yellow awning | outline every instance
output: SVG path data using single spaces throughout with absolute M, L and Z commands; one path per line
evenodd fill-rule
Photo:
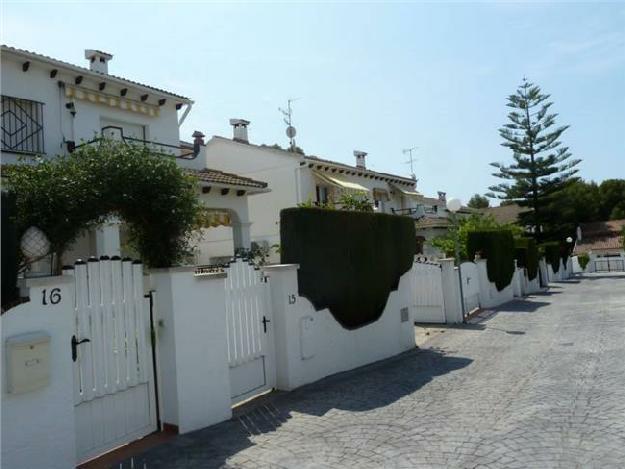
M 423 196 L 419 192 L 413 191 L 406 189 L 404 189 L 395 185 L 392 185 L 393 188 L 398 191 L 403 195 L 410 197 L 419 198 Z
M 231 226 L 232 222 L 231 218 L 230 213 L 224 210 L 214 209 L 205 209 L 202 217 L 201 224 L 202 228 L 208 228 L 220 226 Z
M 369 189 L 357 183 L 343 180 L 335 176 L 331 176 L 326 174 L 315 171 L 313 171 L 316 177 L 329 184 L 336 187 L 347 190 L 358 192 L 362 192 L 369 193 L 370 191 Z

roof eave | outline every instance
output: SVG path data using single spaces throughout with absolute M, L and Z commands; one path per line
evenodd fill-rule
M 147 86 L 142 85 L 130 80 L 126 80 L 112 75 L 92 71 L 84 67 L 82 67 L 37 54 L 3 45 L 2 52 L 6 54 L 12 54 L 51 65 L 57 68 L 62 68 L 70 71 L 102 80 L 106 80 L 121 85 L 138 89 L 147 93 L 169 98 L 187 104 L 192 104 L 195 102 L 188 98 Z

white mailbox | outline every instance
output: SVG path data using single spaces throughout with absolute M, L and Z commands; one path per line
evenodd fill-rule
M 38 389 L 48 385 L 50 374 L 50 362 L 49 358 L 50 346 L 50 336 L 44 332 L 35 332 L 9 337 L 6 341 L 6 366 L 7 392 L 14 394 L 24 393 Z

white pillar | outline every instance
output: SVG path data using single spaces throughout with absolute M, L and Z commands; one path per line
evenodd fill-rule
M 458 274 L 454 265 L 454 258 L 450 259 L 443 259 L 439 260 L 441 266 L 442 286 L 444 301 L 445 317 L 447 323 L 463 323 Z
M 224 421 L 231 417 L 230 380 L 227 351 L 227 333 L 225 303 L 224 273 L 209 274 L 198 276 L 194 275 L 195 267 L 181 267 L 166 269 L 156 269 L 151 272 L 151 284 L 155 291 L 155 317 L 157 325 L 157 340 L 159 383 L 163 422 L 178 427 L 179 433 L 185 433 Z
M 233 223 L 232 227 L 233 229 L 233 241 L 235 250 L 239 248 L 243 248 L 247 250 L 251 249 L 251 222 L 239 222 L 237 223 Z
M 115 256 L 121 256 L 120 228 L 121 222 L 115 217 L 104 222 L 100 227 L 96 228 L 95 235 L 96 233 L 96 244 L 97 256 L 106 255 L 110 257 Z

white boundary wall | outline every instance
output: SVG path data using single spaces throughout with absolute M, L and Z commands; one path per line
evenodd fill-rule
M 415 347 L 413 319 L 410 307 L 413 303 L 411 296 L 412 287 L 410 283 L 413 276 L 410 271 L 401 277 L 398 289 L 390 293 L 385 309 L 381 317 L 375 322 L 355 330 L 346 330 L 338 323 L 327 309 L 317 311 L 308 300 L 298 295 L 297 265 L 278 265 L 264 268 L 270 279 L 275 326 L 277 383 L 279 389 L 290 390 L 335 373 L 348 370 L 390 357 Z
M 1 316 L 2 334 L 2 358 L 1 460 L 3 468 L 20 469 L 40 468 L 61 469 L 76 467 L 76 440 L 74 412 L 73 369 L 70 344 L 74 326 L 74 279 L 57 276 L 26 280 L 31 301 L 12 308 Z M 8 394 L 6 378 L 6 340 L 13 336 L 41 331 L 50 336 L 49 363 L 49 383 L 41 388 L 21 394 Z M 54 305 L 48 300 L 44 306 L 42 300 L 45 289 L 47 296 L 55 288 L 59 289 L 60 301 Z
M 514 296 L 514 277 L 513 282 L 500 291 L 497 288 L 494 283 L 489 281 L 487 271 L 487 259 L 481 259 L 476 261 L 478 271 L 480 287 L 480 304 L 482 308 L 492 308 L 512 300 Z

